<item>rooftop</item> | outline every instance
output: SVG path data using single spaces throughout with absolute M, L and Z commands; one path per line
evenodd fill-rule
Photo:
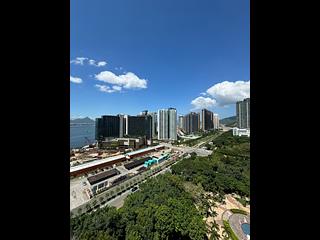
M 71 173 L 84 169 L 95 166 L 106 163 L 116 160 L 118 160 L 126 157 L 124 156 L 126 155 L 119 155 L 115 156 L 99 160 L 98 160 L 91 162 L 79 165 L 72 167 L 70 167 L 70 173 Z
M 134 155 L 140 153 L 142 153 L 146 151 L 155 150 L 161 147 L 163 147 L 163 145 L 159 145 L 151 147 L 141 149 L 134 151 L 133 151 L 129 153 L 126 154 L 129 156 Z
M 163 145 L 158 145 L 156 146 L 150 147 L 131 152 L 124 155 L 125 154 L 118 155 L 111 157 L 99 160 L 97 160 L 87 163 L 71 167 L 70 168 L 70 173 L 72 173 L 81 170 L 91 167 L 110 162 L 115 160 L 119 160 L 126 157 L 126 155 L 131 156 L 136 154 L 141 153 L 152 150 L 155 150 L 161 147 L 163 147 Z
M 111 170 L 103 172 L 99 174 L 89 177 L 88 180 L 91 185 L 95 184 L 104 180 L 111 177 L 116 175 L 120 173 L 117 169 L 111 169 Z

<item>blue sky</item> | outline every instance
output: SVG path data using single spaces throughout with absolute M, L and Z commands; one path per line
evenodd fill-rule
M 155 111 L 162 108 L 175 107 L 179 114 L 186 114 L 192 110 L 197 111 L 202 107 L 206 107 L 219 114 L 221 118 L 235 115 L 235 101 L 250 96 L 250 36 L 249 1 L 229 0 L 125 0 L 71 0 L 70 85 L 71 117 L 88 116 L 92 118 L 105 114 L 113 114 L 124 113 L 134 115 L 143 110 Z

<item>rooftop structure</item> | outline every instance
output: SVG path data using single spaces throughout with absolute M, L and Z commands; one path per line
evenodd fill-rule
M 143 155 L 156 150 L 162 149 L 165 147 L 162 145 L 157 145 L 159 146 L 155 146 L 137 150 L 126 154 L 122 154 L 115 156 L 99 160 L 95 160 L 95 161 L 79 165 L 72 167 L 70 167 L 70 175 L 73 176 L 80 175 L 88 172 L 93 171 L 99 168 L 107 167 L 108 166 L 112 166 L 112 165 L 126 160 L 134 157 Z
M 111 170 L 103 172 L 99 174 L 92 176 L 88 178 L 89 183 L 92 185 L 96 184 L 104 180 L 112 177 L 119 174 L 120 172 L 116 169 L 111 169 Z

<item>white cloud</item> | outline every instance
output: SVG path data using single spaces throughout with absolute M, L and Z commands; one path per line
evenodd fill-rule
M 70 82 L 77 83 L 78 84 L 82 83 L 82 79 L 78 77 L 76 77 L 70 76 Z
M 122 89 L 122 87 L 115 85 L 111 87 L 113 88 L 113 89 L 117 91 L 121 91 Z
M 96 84 L 95 87 L 96 87 L 100 90 L 99 91 L 103 92 L 110 93 L 121 91 L 122 88 L 118 86 L 112 86 L 112 89 L 111 87 L 106 85 L 102 85 Z
M 200 94 L 200 95 L 205 96 L 208 94 L 204 92 L 203 92 L 201 93 Z
M 70 63 L 78 65 L 84 65 L 86 61 L 89 65 L 98 67 L 102 67 L 107 65 L 107 62 L 105 61 L 101 61 L 97 62 L 96 60 L 87 58 L 85 57 L 76 57 L 76 59 L 71 60 Z
M 107 64 L 107 62 L 103 61 L 102 61 L 98 62 L 98 64 L 96 66 L 100 67 L 108 65 Z
M 84 65 L 84 61 L 88 59 L 89 58 L 83 57 L 76 57 L 76 59 L 70 61 L 70 63 L 73 63 L 77 65 Z
M 96 75 L 95 76 L 96 79 L 100 81 L 116 85 L 121 86 L 126 89 L 132 89 L 137 88 L 135 89 L 147 88 L 147 80 L 143 79 L 141 79 L 133 73 L 129 72 L 123 75 L 117 75 L 109 71 L 103 71 Z
M 191 103 L 194 107 L 194 110 L 206 108 L 210 108 L 216 105 L 216 100 L 208 97 L 203 97 L 201 96 L 191 101 Z
M 223 106 L 236 103 L 237 101 L 241 101 L 245 98 L 249 98 L 250 96 L 250 80 L 248 81 L 240 81 L 232 82 L 226 81 L 216 84 L 209 88 L 206 92 L 215 99 L 218 104 L 218 105 Z
M 92 59 L 89 60 L 89 65 L 95 65 L 95 63 L 96 61 Z

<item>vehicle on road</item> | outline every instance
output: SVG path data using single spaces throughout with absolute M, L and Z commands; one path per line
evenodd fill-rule
M 138 187 L 136 186 L 132 188 L 131 191 L 132 192 L 134 192 L 138 190 Z

